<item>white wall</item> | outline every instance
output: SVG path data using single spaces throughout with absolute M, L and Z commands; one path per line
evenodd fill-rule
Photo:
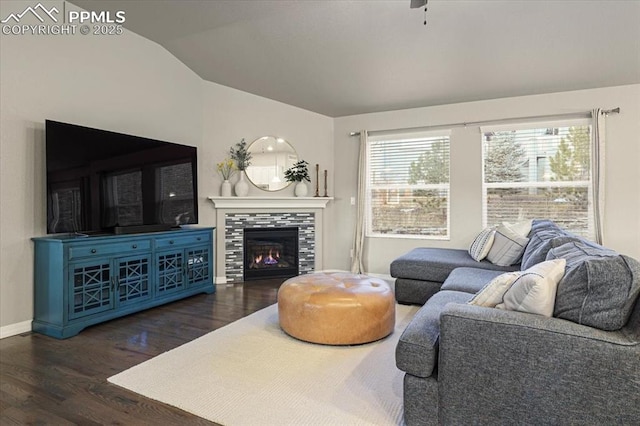
M 44 120 L 50 119 L 198 146 L 201 142 L 202 116 L 201 79 L 158 45 L 132 33 L 126 32 L 117 36 L 8 36 L 0 35 L 0 112 L 0 167 L 1 171 L 0 192 L 0 326 L 5 334 L 13 327 L 29 329 L 33 313 L 33 244 L 29 238 L 46 234 Z M 2 2 L 0 16 L 22 10 L 33 2 Z
M 310 196 L 315 184 L 315 164 L 319 164 L 322 170 L 327 169 L 329 177 L 329 194 L 333 192 L 333 122 L 332 118 L 210 82 L 203 82 L 203 145 L 200 157 L 209 161 L 201 167 L 205 176 L 199 182 L 200 197 L 219 196 L 221 179 L 215 168 L 216 163 L 228 156 L 229 148 L 244 138 L 248 144 L 263 136 L 271 136 L 282 137 L 294 147 L 299 157 L 309 162 L 312 182 L 308 184 Z M 280 191 L 266 192 L 250 185 L 249 196 L 293 196 L 293 185 Z M 210 203 L 199 211 L 200 223 L 216 223 L 215 209 Z M 218 248 L 216 255 L 216 277 L 224 277 L 224 252 Z M 224 232 L 217 232 L 217 238 L 223 238 Z M 238 178 L 237 174 L 232 179 L 233 184 Z M 323 239 L 327 239 L 326 230 Z M 327 248 L 325 243 L 325 255 Z
M 197 146 L 199 157 L 198 171 L 200 225 L 215 226 L 214 209 L 207 197 L 219 194 L 219 179 L 213 167 L 227 155 L 229 147 L 244 138 L 249 142 L 263 135 L 283 136 L 295 147 L 301 157 L 332 171 L 333 119 L 240 91 L 204 81 L 159 45 L 127 31 L 118 36 L 69 35 L 59 36 L 0 36 L 0 337 L 29 330 L 33 312 L 33 248 L 32 237 L 46 235 L 44 120 L 49 119 Z M 28 2 L 0 2 L 0 16 L 22 11 L 33 3 Z M 292 187 L 273 195 L 292 195 Z M 59 2 L 42 2 L 46 7 L 59 6 Z M 268 195 L 252 187 L 251 194 Z M 67 9 L 74 7 L 67 2 Z
M 335 162 L 336 200 L 328 211 L 329 221 L 334 223 L 337 229 L 325 243 L 332 248 L 326 263 L 329 268 L 348 269 L 350 264 L 349 253 L 354 226 L 355 207 L 350 205 L 350 197 L 356 195 L 358 143 L 358 138 L 349 136 L 350 132 L 365 129 L 370 131 L 522 117 L 590 111 L 594 107 L 609 108 L 620 107 L 622 112 L 607 119 L 605 235 L 605 245 L 636 258 L 640 257 L 640 166 L 640 85 L 625 86 L 473 102 L 335 118 Z M 373 273 L 388 274 L 390 261 L 415 247 L 437 247 L 466 248 L 481 228 L 481 135 L 477 126 L 454 128 L 451 139 L 451 237 L 449 241 L 372 238 L 366 238 L 364 263 L 366 270 Z

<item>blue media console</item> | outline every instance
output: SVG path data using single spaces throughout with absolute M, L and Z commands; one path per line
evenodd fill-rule
M 171 231 L 125 235 L 110 235 L 85 237 L 71 236 L 52 236 L 35 238 L 34 315 L 32 330 L 57 338 L 67 338 L 75 335 L 88 326 L 197 294 L 216 292 L 213 282 L 214 266 L 214 228 L 189 228 Z

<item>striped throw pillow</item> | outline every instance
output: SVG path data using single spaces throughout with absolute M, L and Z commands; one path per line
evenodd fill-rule
M 474 260 L 479 261 L 483 260 L 488 254 L 494 242 L 496 227 L 489 227 L 482 230 L 476 237 L 472 243 L 468 250 L 469 254 Z

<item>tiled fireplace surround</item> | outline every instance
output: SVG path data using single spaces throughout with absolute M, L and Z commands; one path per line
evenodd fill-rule
M 313 272 L 315 268 L 315 217 L 313 213 L 306 213 L 230 213 L 225 215 L 225 273 L 227 282 L 237 282 L 243 280 L 243 261 L 244 257 L 243 246 L 243 232 L 245 228 L 271 228 L 298 227 L 299 263 L 299 274 Z
M 298 227 L 299 259 L 299 274 L 322 270 L 322 233 L 323 209 L 332 198 L 323 198 L 307 197 L 303 198 L 287 197 L 276 198 L 272 197 L 210 197 L 216 210 L 216 284 L 235 283 L 243 280 L 243 236 L 245 228 L 265 228 Z

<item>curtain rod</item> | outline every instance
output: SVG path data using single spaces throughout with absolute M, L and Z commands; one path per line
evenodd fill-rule
M 368 132 L 370 133 L 404 131 L 418 131 L 422 130 L 443 128 L 460 127 L 465 127 L 471 125 L 480 125 L 515 122 L 522 120 L 540 120 L 556 118 L 583 118 L 591 116 L 591 111 L 586 111 L 584 112 L 572 113 L 548 115 L 521 117 L 506 119 L 485 120 L 483 121 L 465 122 L 437 125 L 395 129 L 375 130 Z M 607 115 L 620 113 L 620 107 L 601 111 L 601 114 Z M 359 136 L 361 132 L 357 131 L 358 132 L 350 132 L 349 136 Z

